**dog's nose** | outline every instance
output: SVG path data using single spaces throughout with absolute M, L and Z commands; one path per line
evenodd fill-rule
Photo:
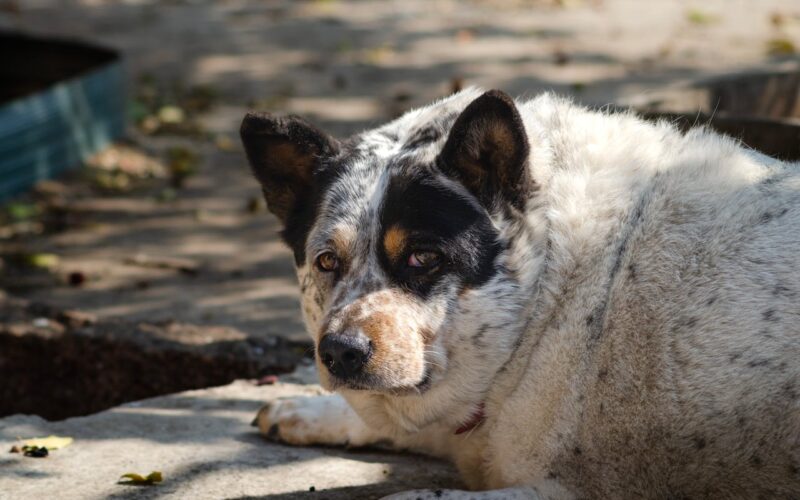
M 318 350 L 321 361 L 333 375 L 343 379 L 351 378 L 360 373 L 372 354 L 371 346 L 368 338 L 362 335 L 327 334 L 321 339 Z

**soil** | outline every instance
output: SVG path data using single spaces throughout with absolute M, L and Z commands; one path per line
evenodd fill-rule
M 292 342 L 279 337 L 269 339 L 247 338 L 240 332 L 231 329 L 204 327 L 174 323 L 138 323 L 115 320 L 98 321 L 90 315 L 71 311 L 62 311 L 39 304 L 10 299 L 0 301 L 0 386 L 0 417 L 19 413 L 34 414 L 53 420 L 94 413 L 123 403 L 186 390 L 227 384 L 237 379 L 255 378 L 291 372 L 310 352 L 309 345 Z
M 6 34 L 0 32 L 0 44 L 3 48 L 4 59 L 0 69 L 0 105 L 18 98 L 26 96 L 83 73 L 97 69 L 119 57 L 115 51 L 67 40 L 63 40 L 31 37 L 19 34 Z

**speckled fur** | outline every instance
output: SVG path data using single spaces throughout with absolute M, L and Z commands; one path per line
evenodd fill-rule
M 481 93 L 472 88 L 351 140 L 341 154 L 353 159 L 328 192 L 306 243 L 307 263 L 298 267 L 306 323 L 314 339 L 341 322 L 361 322 L 385 348 L 372 362 L 379 383 L 374 390 L 339 390 L 366 425 L 340 402 L 335 411 L 319 410 L 315 425 L 342 428 L 359 439 L 332 438 L 317 428 L 314 439 L 285 439 L 294 443 L 363 444 L 389 439 L 397 446 L 453 458 L 470 489 L 522 488 L 484 498 L 529 497 L 556 498 L 800 498 L 800 167 L 775 161 L 701 128 L 683 135 L 667 123 L 649 124 L 631 115 L 591 112 L 549 95 L 516 102 L 531 145 L 530 174 L 538 187 L 522 213 L 486 206 L 505 248 L 497 258 L 497 273 L 480 287 L 466 289 L 446 279 L 426 302 L 388 288 L 375 257 L 378 209 L 392 173 L 437 156 L 458 113 Z M 348 255 L 347 268 L 336 287 L 309 266 L 317 253 L 333 243 Z M 287 419 L 294 421 L 315 402 L 299 400 L 279 417 L 275 410 L 262 412 L 259 422 L 265 431 Z M 465 435 L 452 434 L 485 401 L 487 421 Z M 419 380 L 426 368 L 432 372 L 431 387 L 424 391 L 395 389 Z M 441 179 L 476 203 L 480 202 L 454 180 Z M 320 366 L 323 386 L 335 388 Z M 469 498 L 458 492 L 444 492 L 447 498 Z

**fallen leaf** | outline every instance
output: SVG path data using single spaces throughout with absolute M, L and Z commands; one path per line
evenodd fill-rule
M 786 16 L 779 12 L 775 12 L 770 15 L 770 22 L 774 27 L 778 28 L 782 26 L 786 23 Z
M 159 471 L 154 471 L 145 477 L 139 474 L 133 473 L 127 473 L 122 475 L 119 482 L 120 484 L 141 485 L 146 485 L 151 486 L 163 481 L 162 473 Z M 123 481 L 123 479 L 127 479 L 129 481 Z
M 686 17 L 689 22 L 696 25 L 706 25 L 714 23 L 720 20 L 718 17 L 712 14 L 702 11 L 698 9 L 692 9 L 686 12 Z
M 159 109 L 158 114 L 158 118 L 161 123 L 168 124 L 179 124 L 184 122 L 186 117 L 184 111 L 180 108 L 176 106 L 164 106 Z
M 41 213 L 40 207 L 33 203 L 19 202 L 13 202 L 6 205 L 6 210 L 11 219 L 15 221 L 28 220 L 37 216 Z
M 775 38 L 767 42 L 767 51 L 770 56 L 782 56 L 793 55 L 797 50 L 793 41 L 787 38 Z
M 201 112 L 210 110 L 220 98 L 220 91 L 216 87 L 209 85 L 198 85 L 190 88 L 181 99 L 182 107 L 189 111 Z
M 229 136 L 220 134 L 215 139 L 215 144 L 217 148 L 223 151 L 228 152 L 236 150 L 236 143 Z
M 41 438 L 35 438 L 23 441 L 23 447 L 36 447 L 45 448 L 50 451 L 66 447 L 73 442 L 73 438 L 69 437 L 63 437 L 52 435 Z
M 196 173 L 198 165 L 198 158 L 196 154 L 188 148 L 180 146 L 170 148 L 167 152 L 167 163 L 173 188 L 180 188 L 188 177 Z
M 31 253 L 23 255 L 23 260 L 26 265 L 30 267 L 50 269 L 48 268 L 56 267 L 59 263 L 59 258 L 57 255 L 49 253 Z

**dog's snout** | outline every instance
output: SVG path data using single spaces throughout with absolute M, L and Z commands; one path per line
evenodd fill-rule
M 372 354 L 371 346 L 368 338 L 362 335 L 326 334 L 319 343 L 319 355 L 322 362 L 334 376 L 344 379 L 351 378 L 360 373 Z

